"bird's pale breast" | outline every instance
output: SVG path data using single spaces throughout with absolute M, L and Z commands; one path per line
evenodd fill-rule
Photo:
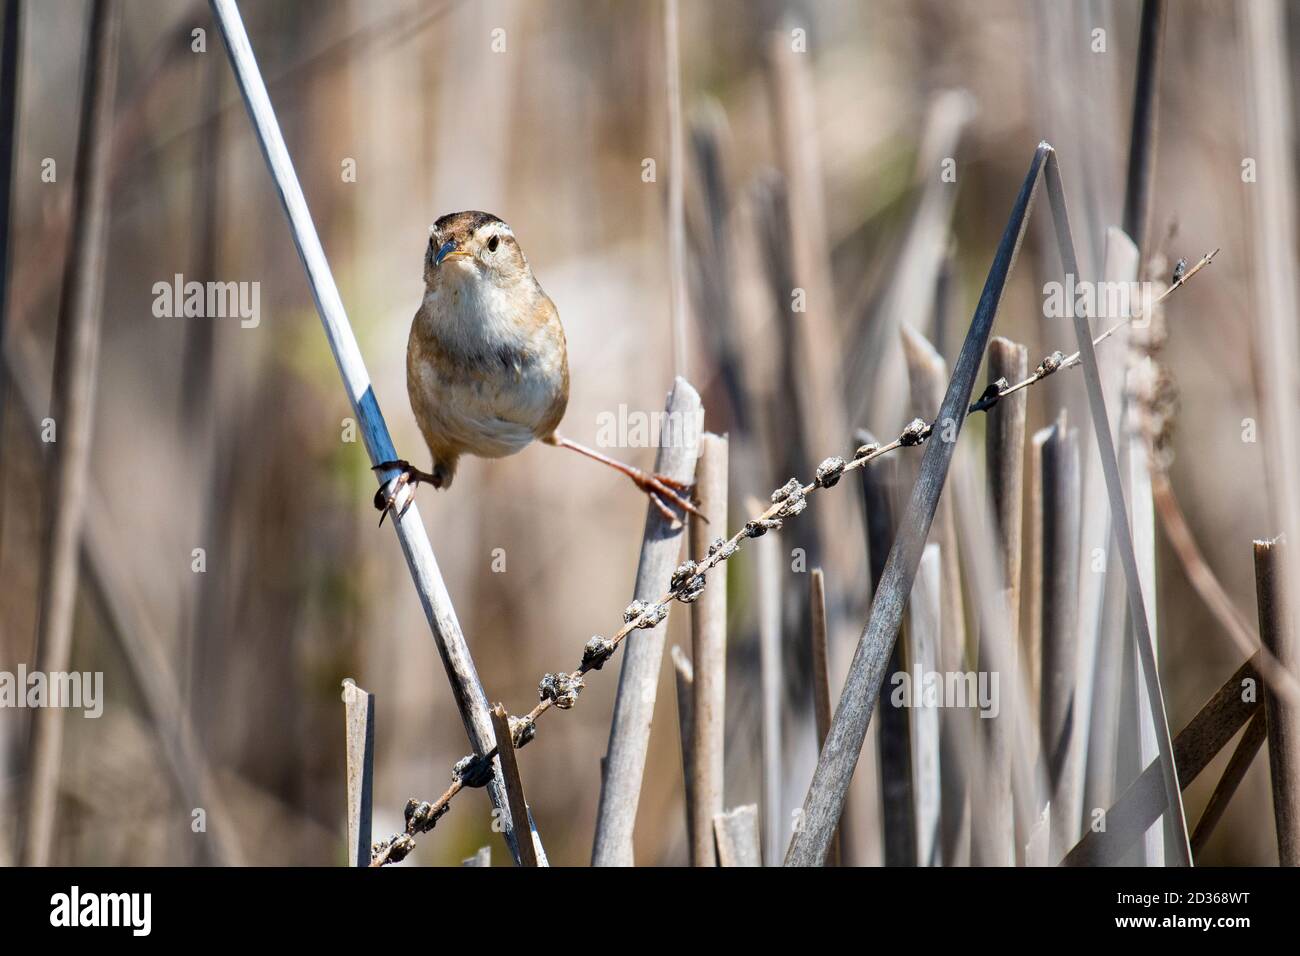
M 568 375 L 564 335 L 554 305 L 539 291 L 522 316 L 516 304 L 502 301 L 472 301 L 460 294 L 428 295 L 413 323 L 408 348 L 408 391 L 412 407 L 436 463 L 454 471 L 456 457 L 465 453 L 492 458 L 515 454 L 535 439 L 550 436 L 562 418 L 567 403 Z

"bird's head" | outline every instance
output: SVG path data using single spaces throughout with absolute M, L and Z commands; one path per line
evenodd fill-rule
M 509 225 L 494 215 L 476 211 L 467 211 L 444 215 L 431 228 L 424 263 L 424 279 L 429 290 L 487 283 L 506 290 L 522 281 L 531 284 L 532 276 L 528 263 Z

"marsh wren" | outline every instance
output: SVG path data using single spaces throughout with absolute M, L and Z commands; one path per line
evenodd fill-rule
M 443 215 L 432 227 L 424 259 L 425 293 L 410 329 L 407 353 L 408 398 L 432 458 L 432 470 L 424 473 L 404 460 L 381 463 L 375 470 L 401 469 L 375 496 L 375 506 L 385 514 L 396 507 L 400 518 L 413 498 L 414 485 L 422 481 L 438 488 L 449 488 L 462 454 L 498 459 L 519 452 L 535 440 L 574 451 L 626 474 L 645 493 L 669 522 L 678 520 L 669 505 L 700 515 L 688 498 L 689 485 L 638 469 L 560 436 L 556 430 L 568 406 L 569 380 L 565 334 L 555 306 L 539 285 L 511 228 L 498 217 L 476 210 Z

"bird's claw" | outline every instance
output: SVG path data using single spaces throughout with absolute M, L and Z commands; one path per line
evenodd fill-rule
M 665 503 L 665 498 L 684 512 L 689 512 L 707 523 L 707 518 L 687 496 L 694 485 L 660 474 L 651 474 L 639 471 L 632 475 L 632 480 L 651 500 L 665 520 L 672 524 L 678 523 L 681 519 Z
M 396 507 L 396 520 L 400 521 L 414 500 L 414 486 L 421 480 L 417 470 L 406 461 L 400 459 L 381 463 L 372 467 L 373 471 L 382 471 L 396 468 L 400 469 L 400 473 L 379 487 L 374 498 L 374 506 L 382 512 L 379 524 L 381 528 L 388 513 Z

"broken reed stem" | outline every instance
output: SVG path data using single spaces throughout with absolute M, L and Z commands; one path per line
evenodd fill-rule
M 1185 790 L 1250 718 L 1261 710 L 1261 700 L 1250 691 L 1260 685 L 1259 656 L 1245 662 L 1203 706 L 1173 741 L 1172 748 L 1179 786 Z M 1061 866 L 1117 866 L 1129 850 L 1166 811 L 1168 806 L 1163 784 L 1163 769 L 1158 760 L 1151 763 L 1104 814 L 1105 830 L 1089 829 L 1061 862 Z
M 364 867 L 370 864 L 373 802 L 372 795 L 374 772 L 374 696 L 359 687 L 350 677 L 343 681 L 342 697 L 345 707 L 348 862 L 349 867 Z
M 815 726 L 819 753 L 824 743 L 830 727 L 832 709 L 829 672 L 829 654 L 824 571 L 819 567 L 812 570 L 810 577 L 810 634 Z M 829 850 L 827 861 L 827 866 L 841 866 L 843 830 L 838 830 Z
M 824 571 L 820 567 L 812 569 L 810 577 L 810 632 L 815 724 L 819 750 L 824 741 L 830 725 L 831 713 L 831 698 L 829 684 L 828 645 Z
M 1001 567 L 1000 580 L 1008 630 L 1004 640 L 1009 656 L 1000 663 L 1011 673 L 1019 668 L 1018 609 L 1025 417 L 1025 395 L 1017 395 L 1007 402 L 1000 402 L 988 412 L 985 447 L 986 470 L 993 521 L 992 530 Z M 1014 865 L 1019 844 L 1016 835 L 1011 776 L 1011 720 L 1009 715 L 980 723 L 980 731 L 987 736 L 987 756 L 980 768 L 983 785 L 979 787 L 977 798 L 981 806 L 980 825 L 972 834 L 972 861 L 976 866 Z M 1028 373 L 1027 349 L 1004 338 L 994 338 L 989 345 L 987 364 L 990 388 L 999 388 L 1011 381 L 1021 381 Z M 977 650 L 978 671 L 989 672 L 1003 669 L 993 666 L 988 641 L 1000 639 L 980 632 Z
M 966 630 L 955 504 L 951 493 L 940 495 L 929 539 L 940 547 L 941 580 L 949 584 L 940 588 L 938 669 L 949 674 L 966 671 Z M 947 365 L 936 347 L 911 326 L 904 324 L 900 330 L 904 356 L 906 361 L 913 414 L 923 414 L 941 406 L 949 376 Z M 969 864 L 971 848 L 971 791 L 966 763 L 949 760 L 949 770 L 942 777 L 943 862 L 948 866 Z M 942 749 L 951 755 L 964 749 L 959 741 L 967 738 L 967 728 L 961 725 L 966 716 L 945 709 L 940 715 Z M 1011 398 L 1011 405 L 1023 401 L 1022 395 Z M 1011 381 L 1021 381 L 1028 368 L 1020 376 L 1011 376 Z M 886 552 L 893 538 L 883 544 Z
M 1153 499 L 1167 539 L 1179 560 L 1190 583 L 1241 653 L 1248 656 L 1258 655 L 1261 672 L 1274 693 L 1285 699 L 1292 708 L 1300 708 L 1300 684 L 1294 668 L 1283 667 L 1270 648 L 1261 644 L 1259 637 L 1234 603 L 1205 559 L 1192 533 L 1166 473 L 1156 468 L 1152 474 Z
M 695 680 L 694 670 L 691 660 L 679 646 L 675 645 L 669 650 L 674 672 L 685 801 L 688 843 L 693 861 L 694 855 L 697 800 L 697 792 L 692 774 L 695 718 L 693 700 Z M 712 843 L 712 833 L 709 827 L 709 839 Z
M 950 494 L 940 496 L 929 540 L 940 545 L 942 579 L 954 585 L 942 589 L 940 664 L 943 671 L 956 672 L 964 670 L 963 660 L 966 646 L 965 611 L 961 587 L 956 584 L 961 581 L 961 572 L 954 506 Z M 913 414 L 924 415 L 931 409 L 941 407 L 949 376 L 947 364 L 938 351 L 924 336 L 909 326 L 903 325 L 901 335 L 908 372 Z M 1020 381 L 1027 373 L 1027 367 L 1018 375 L 1010 375 L 1010 381 Z M 1016 396 L 1007 405 L 1023 404 L 1024 396 Z M 997 413 L 989 409 L 990 423 Z M 999 401 L 993 408 L 1003 407 Z
M 718 866 L 723 867 L 749 867 L 756 868 L 761 866 L 760 842 L 758 824 L 758 809 L 756 804 L 747 804 L 715 816 L 713 823 L 718 852 Z
M 58 325 L 51 417 L 57 421 L 60 436 L 54 448 L 47 504 L 48 526 L 43 563 L 35 669 L 48 674 L 67 672 L 71 658 L 82 527 L 88 489 L 107 244 L 112 117 L 116 86 L 121 16 L 117 0 L 95 0 L 90 19 L 81 96 L 80 137 L 76 159 L 72 245 L 65 267 L 65 285 Z M 63 747 L 63 709 L 51 706 L 33 711 L 22 859 L 26 866 L 46 866 L 50 861 L 58 811 L 60 767 Z
M 914 804 L 910 709 L 894 703 L 892 695 L 879 702 L 880 791 L 885 867 L 917 866 L 916 830 Z M 890 459 L 862 472 L 863 508 L 866 520 L 872 600 L 879 590 L 889 552 L 897 531 L 898 463 Z M 896 641 L 890 653 L 886 674 L 907 672 L 906 642 Z M 858 435 L 872 442 L 875 436 L 864 430 Z
M 938 708 L 924 706 L 912 710 L 910 724 L 912 787 L 912 803 L 915 829 L 916 866 L 935 866 L 941 864 L 942 830 L 941 824 L 942 802 L 940 775 L 941 748 L 940 715 Z M 906 660 L 911 671 L 913 688 L 923 685 L 926 676 L 939 670 L 939 651 L 941 640 L 941 545 L 931 542 L 925 547 L 909 601 L 906 637 Z
M 632 614 L 648 632 L 629 648 L 622 660 L 610 729 L 598 806 L 592 854 L 593 866 L 633 866 L 633 831 L 642 785 L 665 642 L 668 603 L 659 602 L 652 621 L 646 615 Z M 673 569 L 678 566 L 685 533 L 684 527 L 668 521 L 652 503 L 648 505 L 631 607 L 645 607 L 644 602 L 667 586 L 675 588 L 679 584 Z M 656 456 L 655 473 L 689 484 L 693 482 L 701 435 L 697 427 L 704 415 L 698 393 L 684 378 L 677 377 L 665 405 L 666 420 L 686 423 L 675 440 L 662 442 Z M 564 675 L 555 675 L 558 682 L 550 696 L 576 699 L 581 689 L 581 677 L 566 680 Z M 624 634 L 632 629 L 626 624 Z
M 782 784 L 783 780 L 781 699 L 783 683 L 782 634 L 783 629 L 781 571 L 781 553 L 779 541 L 774 535 L 756 544 L 755 574 L 758 603 L 761 770 L 760 828 L 763 866 L 777 865 L 783 848 Z M 752 498 L 747 504 L 751 512 L 760 506 Z
M 993 510 L 998 544 L 1003 563 L 1003 580 L 1008 590 L 1007 600 L 1008 618 L 1012 629 L 1011 646 L 1018 649 L 1021 565 L 1023 475 L 1027 405 L 1023 395 L 1009 401 L 1000 401 L 988 414 L 986 430 L 986 473 Z M 988 356 L 988 380 L 991 385 L 1022 380 L 1028 375 L 1028 353 L 1026 347 L 1002 337 L 995 337 L 990 344 Z
M 1300 709 L 1279 697 L 1266 681 L 1264 697 L 1267 716 L 1270 769 L 1280 866 L 1300 866 Z M 1254 558 L 1260 630 L 1264 644 L 1286 670 L 1295 674 L 1300 664 L 1300 643 L 1295 632 L 1290 596 L 1287 592 L 1290 547 L 1280 539 L 1254 541 Z
M 1289 36 L 1293 34 L 1286 6 L 1279 0 L 1259 0 L 1238 6 L 1240 54 L 1245 82 L 1242 102 L 1248 140 L 1259 166 L 1274 171 L 1247 190 L 1251 251 L 1247 258 L 1251 281 L 1248 301 L 1255 326 L 1251 334 L 1253 379 L 1262 433 L 1268 437 L 1261 444 L 1270 521 L 1293 549 L 1300 540 L 1300 499 L 1294 486 L 1300 471 L 1300 414 L 1295 397 L 1300 390 L 1300 331 L 1295 320 L 1300 311 L 1300 278 L 1296 264 L 1300 257 L 1300 242 L 1297 238 L 1296 196 L 1300 195 L 1294 163 L 1294 100 Z M 1290 559 L 1285 565 L 1290 577 L 1281 584 L 1293 595 L 1300 590 L 1300 563 Z
M 523 836 L 523 823 L 531 821 L 511 734 L 508 714 L 503 705 L 499 703 L 492 708 L 491 714 L 497 745 L 497 751 L 512 819 L 521 822 L 518 846 L 520 865 L 524 867 L 539 867 L 539 857 L 535 843 L 536 835 L 529 824 L 529 836 Z
M 726 565 L 720 565 L 712 585 L 691 605 L 692 661 L 694 676 L 690 762 L 686 770 L 695 801 L 691 819 L 691 865 L 696 866 L 716 866 L 716 850 L 711 821 L 724 810 L 724 762 L 727 614 Z M 708 524 L 691 520 L 689 531 L 690 557 L 699 563 L 708 559 L 709 541 L 707 528 L 726 528 L 728 515 L 729 444 L 727 437 L 706 433 L 701 438 L 696 468 L 695 495 Z
M 655 627 L 666 618 L 668 607 L 675 599 L 687 604 L 697 599 L 705 588 L 707 573 L 739 552 L 742 541 L 780 528 L 784 520 L 804 512 L 809 496 L 836 485 L 845 475 L 901 448 L 922 446 L 937 425 L 918 418 L 908 423 L 897 438 L 885 444 L 867 443 L 858 447 L 849 461 L 832 455 L 818 466 L 814 480 L 803 486 L 794 478 L 772 493 L 773 504 L 747 522 L 729 538 L 715 538 L 704 561 L 688 561 L 674 572 L 670 589 L 654 602 L 635 601 L 624 610 L 624 624 L 608 639 L 596 635 L 585 644 L 581 664 L 573 672 L 544 675 L 537 704 L 524 716 L 510 718 L 516 748 L 534 739 L 537 719 L 554 707 L 567 711 L 575 704 L 586 674 L 603 667 L 633 630 Z M 374 846 L 372 867 L 400 861 L 414 846 L 413 835 L 430 831 L 477 768 L 477 761 L 466 757 L 457 763 L 450 786 L 433 802 L 408 801 L 406 831 Z M 1058 371 L 1080 364 L 1080 352 L 1064 357 L 1059 350 L 1043 360 L 1029 377 L 1013 385 L 990 387 L 968 407 L 968 414 L 987 411 L 1002 399 L 1034 385 Z M 1205 255 L 1154 301 L 1163 302 L 1212 261 L 1218 248 Z M 1108 328 L 1093 340 L 1094 347 L 1143 315 L 1140 311 Z M 477 759 L 487 762 L 496 756 L 495 747 Z
M 1076 697 L 1080 510 L 1080 466 L 1077 428 L 1068 428 L 1064 409 L 1055 424 L 1035 435 L 1035 444 L 1040 450 L 1043 527 L 1036 533 L 1043 546 L 1039 556 L 1042 566 L 1042 655 L 1040 719 L 1042 753 L 1046 761 L 1050 793 L 1050 860 L 1060 860 L 1078 837 L 1080 793 L 1074 793 L 1073 783 L 1080 754 L 1074 744 L 1073 726 L 1084 711 Z
M 1257 710 L 1247 726 L 1246 730 L 1214 790 L 1190 839 L 1190 844 L 1195 858 L 1200 855 L 1258 752 L 1266 737 L 1267 723 L 1265 711 Z

